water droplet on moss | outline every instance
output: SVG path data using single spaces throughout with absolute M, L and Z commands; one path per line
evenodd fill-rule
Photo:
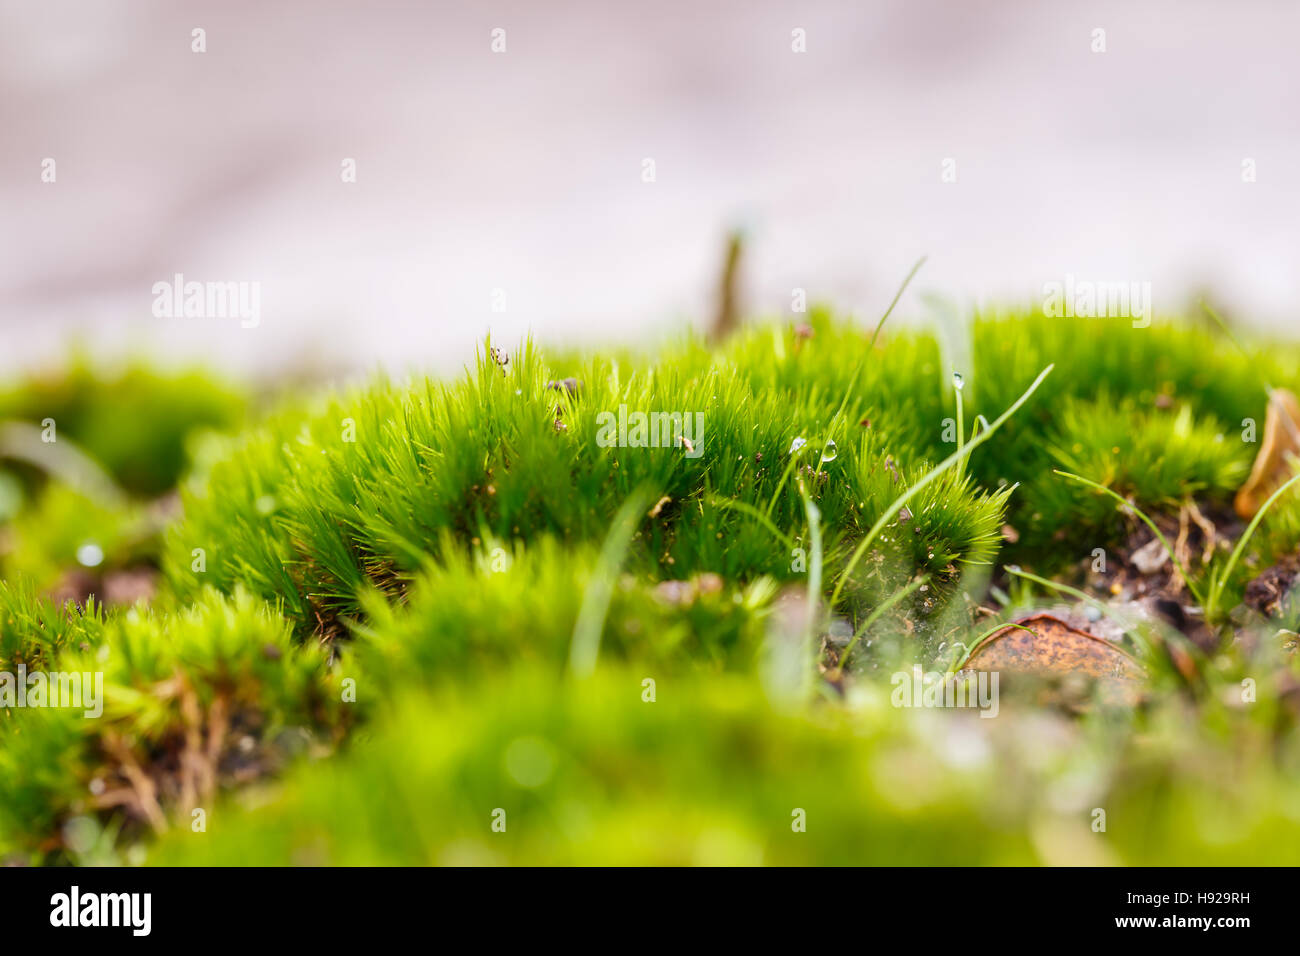
M 104 553 L 101 547 L 97 543 L 91 542 L 87 542 L 79 547 L 76 553 L 77 562 L 86 567 L 97 567 L 104 561 Z

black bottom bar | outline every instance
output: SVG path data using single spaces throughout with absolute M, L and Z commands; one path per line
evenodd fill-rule
M 814 930 L 825 917 L 868 938 L 873 929 L 923 928 L 920 939 L 951 932 L 1048 933 L 1039 939 L 1139 938 L 1172 941 L 1197 936 L 1230 945 L 1258 929 L 1279 933 L 1294 922 L 1290 874 L 1258 869 L 838 870 L 813 873 L 776 870 L 717 872 L 594 871 L 311 869 L 11 869 L 0 870 L 0 898 L 5 901 L 6 940 L 17 942 L 34 937 L 142 943 L 147 941 L 260 944 L 280 940 L 336 946 L 350 938 L 375 942 L 375 935 L 475 927 L 497 938 L 516 926 L 536 940 L 557 931 L 568 937 L 614 921 L 630 933 L 663 932 L 677 923 L 700 928 L 702 912 L 712 912 L 717 932 L 739 937 L 776 928 Z

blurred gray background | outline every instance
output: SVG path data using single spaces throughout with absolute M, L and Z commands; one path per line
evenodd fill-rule
M 487 331 L 508 344 L 531 331 L 546 342 L 644 341 L 709 317 L 727 230 L 745 228 L 744 297 L 751 311 L 788 315 L 792 288 L 874 319 L 919 255 L 931 257 L 916 286 L 960 304 L 1039 301 L 1045 280 L 1151 281 L 1156 311 L 1178 309 L 1204 289 L 1242 321 L 1278 332 L 1296 330 L 1300 207 L 1300 4 L 1276 2 L 654 2 L 443 3 L 106 0 L 2 2 L 0 21 L 0 364 L 10 369 L 55 359 L 77 338 L 110 355 L 138 352 L 257 373 L 308 360 L 339 367 L 457 368 Z M 243 330 L 236 319 L 154 318 L 152 286 L 179 271 L 191 280 L 261 282 L 261 325 Z M 919 294 L 903 305 L 903 320 L 924 317 Z M 191 52 L 193 28 L 206 30 L 207 53 Z M 356 159 L 357 183 L 341 182 L 343 159 Z M 940 182 L 943 159 L 955 159 L 957 183 Z M 506 30 L 506 53 L 492 53 L 492 29 Z M 41 182 L 43 159 L 56 160 L 57 182 Z M 806 30 L 806 53 L 791 51 L 793 29 Z M 655 160 L 656 182 L 642 182 L 642 159 Z M 1257 182 L 1242 182 L 1242 160 L 1255 161 Z M 1092 52 L 1096 28 L 1105 30 L 1106 52 Z M 505 312 L 493 312 L 493 289 L 505 291 Z

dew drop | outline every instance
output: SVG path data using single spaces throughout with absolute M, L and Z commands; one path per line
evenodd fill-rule
M 97 544 L 93 542 L 88 542 L 77 548 L 76 557 L 78 562 L 85 567 L 96 567 L 102 563 L 104 559 L 104 553 L 101 547 Z
M 964 377 L 959 372 L 954 372 L 952 378 L 954 387 L 958 390 L 962 390 L 964 386 Z
M 793 455 L 802 449 L 807 443 L 806 439 L 797 436 L 792 442 L 788 454 Z
M 832 439 L 828 439 L 825 444 L 822 452 L 821 459 L 821 463 L 828 463 L 834 461 L 837 457 L 837 447 L 836 442 Z

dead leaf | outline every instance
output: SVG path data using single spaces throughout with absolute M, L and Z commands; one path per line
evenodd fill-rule
M 1236 496 L 1234 506 L 1239 517 L 1250 520 L 1272 493 L 1291 476 L 1293 467 L 1289 457 L 1300 457 L 1300 405 L 1292 391 L 1278 388 L 1271 391 L 1267 411 L 1263 442 L 1254 463 L 1249 477 Z
M 1022 618 L 993 634 L 976 649 L 965 666 L 977 670 L 1058 675 L 1078 673 L 1097 678 L 1137 681 L 1145 678 L 1142 669 L 1133 658 L 1110 642 L 1077 629 L 1052 615 L 1038 614 Z

